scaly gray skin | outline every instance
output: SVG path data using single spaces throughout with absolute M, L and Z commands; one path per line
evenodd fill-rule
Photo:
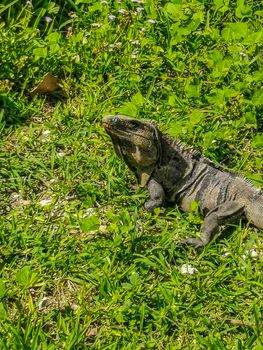
M 204 221 L 202 226 L 200 239 L 192 238 L 186 238 L 183 243 L 190 244 L 196 248 L 206 245 L 218 231 L 220 225 L 234 222 L 239 219 L 244 218 L 257 227 L 263 229 L 263 194 L 261 190 L 255 187 L 241 175 L 227 171 L 223 167 L 214 165 L 210 160 L 160 132 L 155 124 L 121 115 L 103 117 L 103 126 L 111 138 L 116 152 L 126 163 L 135 174 L 141 187 L 147 186 L 151 197 L 145 204 L 145 208 L 150 211 L 167 203 L 178 203 L 185 212 L 191 212 L 191 203 L 194 201 L 199 203 L 201 213 L 204 215 Z

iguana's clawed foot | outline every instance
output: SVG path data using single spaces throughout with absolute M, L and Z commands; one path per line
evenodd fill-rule
M 180 244 L 181 245 L 190 245 L 194 247 L 196 249 L 200 247 L 201 247 L 205 246 L 206 242 L 205 244 L 201 239 L 199 239 L 189 237 L 185 238 Z
M 145 202 L 144 207 L 147 211 L 152 212 L 155 208 L 159 206 L 160 205 L 156 205 L 156 202 L 152 200 L 148 200 L 150 201 Z

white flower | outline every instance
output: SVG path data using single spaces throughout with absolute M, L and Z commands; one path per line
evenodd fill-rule
M 46 15 L 45 20 L 48 24 L 49 23 L 52 22 L 52 18 L 51 18 L 47 16 Z
M 137 40 L 131 40 L 131 42 L 130 40 L 131 44 L 138 46 L 140 45 L 140 42 Z
M 114 45 L 117 47 L 120 47 L 122 44 L 122 42 L 118 42 Z
M 129 0 L 133 3 L 137 3 L 142 4 L 144 3 L 144 0 Z
M 147 22 L 151 24 L 155 24 L 157 22 L 155 20 L 151 19 L 147 20 Z
M 63 157 L 67 154 L 65 152 L 61 151 L 57 153 L 57 156 L 59 157 Z
M 141 30 L 142 33 L 146 32 L 147 28 L 145 27 L 144 26 Z
M 137 55 L 136 54 L 132 54 L 131 57 L 131 58 L 136 59 L 137 57 Z
M 140 12 L 144 11 L 144 8 L 142 7 L 137 7 L 136 10 L 139 14 Z
M 33 7 L 32 0 L 30 1 L 31 0 L 27 0 L 26 3 L 29 7 Z
M 255 259 L 256 257 L 257 259 L 259 255 L 258 251 L 254 250 L 256 249 L 250 249 L 252 250 L 247 250 L 246 249 L 245 254 L 242 255 L 242 259 L 244 260 L 248 257 L 246 256 L 249 256 Z
M 67 30 L 66 37 L 69 38 L 72 36 L 73 31 L 72 27 L 68 27 Z
M 230 252 L 226 252 L 222 254 L 222 257 L 226 257 L 230 255 Z
M 101 3 L 102 4 L 107 4 L 109 3 L 105 0 L 102 0 Z
M 77 18 L 77 14 L 74 12 L 72 11 L 68 13 L 69 17 L 73 18 Z
M 109 46 L 110 48 L 114 48 L 116 46 L 114 44 L 110 44 Z
M 254 258 L 258 257 L 258 252 L 256 250 L 252 249 L 250 251 L 250 256 Z
M 125 9 L 121 8 L 121 10 L 120 8 L 118 12 L 121 14 L 126 14 L 127 12 Z
M 182 274 L 186 274 L 193 275 L 197 273 L 199 271 L 195 268 L 191 266 L 193 265 L 187 264 L 183 264 L 181 267 L 181 272 Z
M 111 14 L 109 15 L 108 16 L 109 21 L 110 20 L 114 20 L 116 17 L 116 16 Z
M 100 23 L 92 23 L 91 26 L 93 27 L 97 27 L 97 28 L 101 27 L 102 24 Z
M 81 216 L 81 218 L 85 218 L 89 216 L 90 216 L 96 212 L 95 208 L 87 208 L 87 209 Z
M 246 54 L 242 51 L 239 53 L 241 57 L 246 57 Z

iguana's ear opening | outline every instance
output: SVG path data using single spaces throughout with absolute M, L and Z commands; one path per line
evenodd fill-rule
M 139 185 L 139 187 L 145 187 L 150 179 L 151 176 L 157 163 L 159 163 L 161 159 L 162 154 L 161 153 L 162 150 L 161 145 L 160 133 L 156 125 L 152 125 L 152 126 L 154 130 L 154 143 L 157 153 L 156 155 L 152 154 L 153 157 L 155 158 L 153 162 L 150 166 L 143 168 L 137 169 L 137 177 Z

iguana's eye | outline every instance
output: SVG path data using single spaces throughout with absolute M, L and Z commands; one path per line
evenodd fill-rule
M 137 129 L 139 126 L 139 124 L 137 120 L 133 120 L 130 122 L 131 126 L 132 127 L 133 127 Z

